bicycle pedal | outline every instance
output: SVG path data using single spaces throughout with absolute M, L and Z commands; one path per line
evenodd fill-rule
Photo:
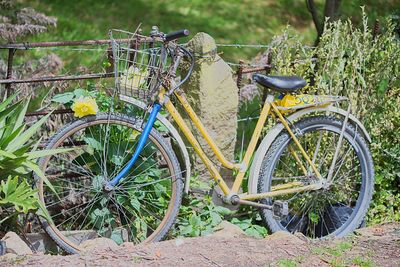
M 272 208 L 274 218 L 277 219 L 283 219 L 288 216 L 289 212 L 288 206 L 288 202 L 284 201 L 274 201 Z

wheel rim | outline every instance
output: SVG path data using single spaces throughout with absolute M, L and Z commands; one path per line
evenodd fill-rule
M 124 121 L 112 120 L 98 120 L 82 124 L 67 132 L 56 141 L 52 148 L 65 147 L 74 147 L 73 151 L 59 155 L 48 157 L 42 162 L 41 167 L 59 195 L 60 199 L 56 199 L 55 195 L 40 179 L 39 184 L 39 195 L 49 212 L 54 222 L 48 226 L 66 243 L 78 251 L 81 240 L 72 240 L 64 235 L 60 230 L 95 230 L 98 236 L 108 237 L 119 243 L 130 241 L 136 243 L 153 241 L 163 229 L 173 209 L 177 191 L 175 180 L 177 176 L 171 161 L 162 145 L 151 135 L 138 161 L 128 174 L 126 178 L 120 182 L 112 192 L 104 192 L 101 187 L 105 182 L 115 176 L 130 158 L 140 133 L 136 125 Z M 117 137 L 114 141 L 112 136 Z
M 301 232 L 307 236 L 314 238 L 320 238 L 332 235 L 339 235 L 356 217 L 364 198 L 366 169 L 364 156 L 354 137 L 351 137 L 346 131 L 332 177 L 331 184 L 320 190 L 316 191 L 299 193 L 275 198 L 280 200 L 287 201 L 289 205 L 289 216 L 283 220 L 276 220 L 278 227 L 291 232 Z M 302 129 L 302 134 L 298 138 L 306 152 L 315 163 L 323 178 L 327 177 L 338 139 L 340 134 L 340 129 L 334 126 L 320 125 L 313 125 Z M 313 175 L 310 166 L 301 157 L 301 153 L 290 137 L 281 146 L 277 153 L 278 155 L 271 168 L 272 179 L 268 185 L 268 190 L 275 186 L 288 182 L 301 181 L 307 184 L 316 182 L 317 178 Z M 296 165 L 296 157 L 300 159 L 307 171 Z M 270 198 L 266 202 L 273 203 Z

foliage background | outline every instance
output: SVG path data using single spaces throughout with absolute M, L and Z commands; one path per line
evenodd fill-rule
M 352 105 L 352 111 L 365 125 L 372 138 L 370 146 L 375 166 L 375 192 L 372 205 L 369 211 L 368 223 L 378 223 L 386 221 L 400 220 L 400 163 L 400 79 L 400 39 L 395 30 L 396 26 L 389 20 L 382 22 L 383 31 L 375 35 L 368 25 L 368 19 L 364 14 L 362 25 L 357 29 L 350 20 L 338 21 L 327 25 L 319 45 L 315 50 L 305 49 L 297 36 L 290 35 L 286 30 L 282 35 L 276 36 L 272 42 L 271 52 L 273 60 L 273 74 L 296 75 L 307 78 L 308 86 L 304 89 L 305 93 L 340 95 L 349 97 Z
M 119 28 L 132 31 L 142 22 L 143 33 L 148 33 L 153 25 L 158 25 L 164 33 L 187 27 L 192 33 L 203 31 L 209 33 L 219 43 L 244 43 L 268 44 L 272 39 L 274 35 L 280 33 L 288 24 L 292 25 L 293 32 L 299 33 L 299 37 L 303 44 L 313 44 L 317 35 L 310 15 L 303 0 L 244 0 L 240 1 L 234 0 L 177 0 L 173 1 L 165 0 L 148 1 L 144 0 L 128 0 L 122 1 L 100 0 L 69 1 L 65 0 L 19 0 L 14 2 L 23 7 L 29 6 L 34 8 L 38 11 L 57 18 L 57 29 L 29 38 L 22 41 L 52 41 L 108 38 L 107 33 L 110 28 Z M 367 0 L 354 0 L 352 1 L 343 1 L 339 11 L 341 18 L 351 17 L 356 26 L 361 22 L 360 6 L 364 5 L 371 21 L 392 14 L 400 9 L 400 3 L 396 0 L 385 0 L 381 1 Z M 65 71 L 72 72 L 71 66 L 77 67 L 81 65 L 88 67 L 96 67 L 103 53 L 96 52 L 78 53 L 76 51 L 68 52 L 59 54 L 65 63 Z M 256 55 L 259 51 L 250 48 L 246 49 L 220 48 L 225 60 L 238 62 L 239 58 L 249 60 Z M 315 0 L 316 7 L 322 12 L 325 0 Z M 44 52 L 36 50 L 34 55 L 39 56 Z

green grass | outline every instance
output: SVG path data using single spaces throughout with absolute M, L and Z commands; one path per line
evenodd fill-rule
M 287 267 L 296 267 L 300 264 L 305 262 L 305 256 L 297 256 L 297 257 L 289 259 L 280 259 L 270 264 L 269 266 Z
M 168 32 L 187 27 L 193 34 L 201 31 L 206 32 L 213 36 L 218 43 L 268 43 L 273 35 L 280 31 L 289 23 L 294 25 L 296 30 L 305 32 L 306 42 L 314 40 L 315 34 L 313 28 L 309 26 L 310 18 L 303 1 L 256 1 L 246 0 L 242 1 L 222 0 L 216 1 L 212 0 L 172 1 L 161 0 L 156 1 L 136 0 L 114 1 L 95 1 L 91 0 L 79 1 L 42 0 L 30 2 L 37 10 L 58 17 L 58 27 L 53 31 L 41 35 L 34 39 L 59 40 L 67 39 L 72 40 L 98 38 L 107 38 L 107 33 L 110 28 L 119 28 L 133 31 L 140 22 L 143 26 L 143 32 L 148 33 L 152 25 L 158 25 L 162 31 Z M 236 60 L 240 57 L 253 57 L 256 53 L 253 48 L 245 51 L 237 51 L 237 49 L 228 48 L 223 51 L 228 58 Z M 293 6 L 293 13 L 287 13 L 287 5 Z
M 167 32 L 188 27 L 192 34 L 203 31 L 214 37 L 217 43 L 262 44 L 268 44 L 273 36 L 278 33 L 289 24 L 293 26 L 293 31 L 300 32 L 305 44 L 312 44 L 316 36 L 316 33 L 304 1 L 292 0 L 275 1 L 271 0 L 177 0 L 173 1 L 167 0 L 127 0 L 123 1 L 99 0 L 70 1 L 65 0 L 25 0 L 18 3 L 22 6 L 31 6 L 40 11 L 58 18 L 58 26 L 50 31 L 31 38 L 27 41 L 54 41 L 108 38 L 107 33 L 110 28 L 119 28 L 133 31 L 139 23 L 142 23 L 143 32 L 148 33 L 152 25 L 158 25 L 162 31 Z M 397 4 L 395 0 L 389 0 L 384 4 L 378 4 L 371 0 L 365 1 L 358 0 L 342 3 L 341 11 L 346 17 L 351 16 L 355 21 L 359 21 L 360 13 L 359 5 L 366 4 L 367 13 L 371 13 L 371 19 L 386 14 L 393 13 Z M 66 51 L 59 53 L 65 62 L 67 72 L 80 65 L 99 68 L 104 54 L 97 52 L 87 52 Z M 235 62 L 240 59 L 251 60 L 260 50 L 252 48 L 241 49 L 233 48 L 221 48 L 224 59 Z M 315 0 L 316 3 L 321 12 L 323 9 L 323 0 Z M 38 57 L 43 55 L 44 51 L 40 50 L 32 53 Z
M 343 255 L 343 253 L 347 251 L 353 247 L 353 244 L 349 242 L 345 241 L 337 244 L 336 246 L 320 247 L 313 248 L 312 251 L 314 254 L 323 255 L 329 255 L 337 257 L 339 257 Z
M 273 264 L 269 266 L 289 267 L 297 267 L 298 265 L 296 261 L 291 259 L 281 259 L 277 261 Z
M 350 257 L 345 255 L 345 253 L 352 249 L 354 244 L 348 241 L 344 241 L 339 243 L 334 246 L 312 248 L 311 251 L 322 259 L 326 262 L 329 262 L 330 265 L 336 267 L 342 267 L 352 265 L 363 267 L 369 267 L 373 266 L 373 261 L 369 258 L 373 257 L 373 253 L 370 251 L 367 252 L 367 255 L 363 256 L 358 256 Z
M 371 259 L 359 256 L 357 256 L 353 258 L 351 262 L 352 264 L 362 267 L 369 267 L 373 266 L 373 264 L 371 260 Z

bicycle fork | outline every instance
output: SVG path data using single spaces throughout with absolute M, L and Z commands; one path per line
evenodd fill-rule
M 158 114 L 162 106 L 156 102 L 153 106 L 152 110 L 147 121 L 134 152 L 131 158 L 123 169 L 111 180 L 106 183 L 103 189 L 108 192 L 112 191 L 117 184 L 118 184 L 120 180 L 126 176 L 134 165 L 143 149 L 149 137 L 150 133 L 155 121 Z

